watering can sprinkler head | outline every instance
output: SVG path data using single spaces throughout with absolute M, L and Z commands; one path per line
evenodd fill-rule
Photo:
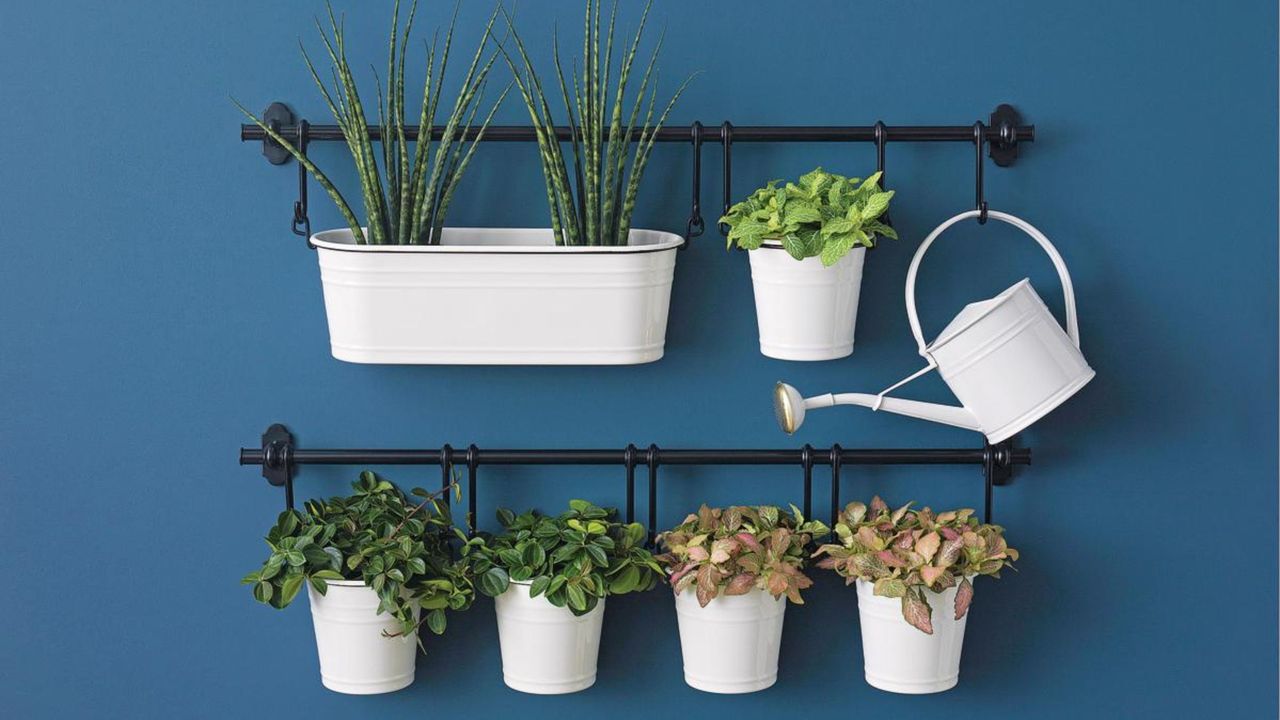
M 804 400 L 798 391 L 790 385 L 779 381 L 775 386 L 773 396 L 775 415 L 780 428 L 788 434 L 793 434 L 803 422 L 805 413 Z

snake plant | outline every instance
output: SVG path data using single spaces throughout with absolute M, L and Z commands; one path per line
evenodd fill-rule
M 633 101 L 628 106 L 627 91 L 652 0 L 646 3 L 637 30 L 617 68 L 616 85 L 611 87 L 618 2 L 614 2 L 605 34 L 601 33 L 601 1 L 587 0 L 580 71 L 575 60 L 571 79 L 566 80 L 557 37 L 553 34 L 553 51 L 560 94 L 571 129 L 572 169 L 568 165 L 556 133 L 554 117 L 541 81 L 514 26 L 511 16 L 504 11 L 514 52 L 499 42 L 499 47 L 512 72 L 535 129 L 544 177 L 552 228 L 557 246 L 611 246 L 628 244 L 630 224 L 643 174 L 660 128 L 692 77 L 683 82 L 654 122 L 657 93 L 656 61 L 663 43 L 660 37 L 650 56 Z
M 418 2 L 414 0 L 403 30 L 399 29 L 400 0 L 393 9 L 385 95 L 377 76 L 377 111 L 381 142 L 381 159 L 375 153 L 364 108 L 346 53 L 344 25 L 328 6 L 329 31 L 316 19 L 316 25 L 331 63 L 332 87 L 323 79 L 305 48 L 300 45 L 306 66 L 341 129 L 357 169 L 367 221 L 367 235 L 352 208 L 325 173 L 293 143 L 238 102 L 232 101 L 274 141 L 286 149 L 316 180 L 334 201 L 358 243 L 403 245 L 438 244 L 447 211 L 457 187 L 495 113 L 507 93 L 505 89 L 475 131 L 474 141 L 465 140 L 477 120 L 489 74 L 497 58 L 497 52 L 483 59 L 499 10 L 489 16 L 478 46 L 446 118 L 441 139 L 433 144 L 429 135 L 443 102 L 443 78 L 447 67 L 457 15 L 457 7 L 441 48 L 436 35 L 428 46 L 423 99 L 418 119 L 422 135 L 411 150 L 406 134 L 404 89 L 407 49 Z

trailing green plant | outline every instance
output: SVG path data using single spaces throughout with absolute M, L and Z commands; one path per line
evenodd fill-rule
M 882 174 L 878 172 L 863 180 L 826 172 L 820 167 L 800 177 L 798 184 L 789 182 L 778 188 L 779 180 L 773 180 L 730 208 L 719 221 L 730 227 L 726 243 L 748 250 L 756 250 L 767 240 L 777 241 L 796 260 L 818 256 L 825 267 L 833 265 L 856 246 L 874 247 L 876 236 L 898 239 L 894 229 L 879 219 L 887 210 L 895 191 L 883 191 L 878 183 Z
M 611 87 L 614 64 L 614 41 L 618 4 L 615 0 L 605 33 L 601 33 L 600 1 L 587 0 L 580 75 L 575 59 L 572 78 L 566 81 L 557 36 L 553 35 L 556 76 L 572 136 L 570 140 L 574 164 L 569 168 L 555 129 L 556 124 L 544 88 L 510 16 L 506 16 L 515 56 L 498 43 L 535 127 L 554 237 L 557 245 L 615 246 L 628 244 L 632 216 L 644 172 L 660 128 L 692 78 L 684 80 L 654 122 L 657 92 L 656 62 L 664 40 L 659 39 L 645 67 L 634 99 L 629 106 L 626 97 L 637 53 L 652 1 L 646 2 L 639 25 L 617 67 L 616 83 Z M 628 161 L 628 151 L 634 139 L 635 147 Z
M 304 512 L 293 509 L 283 511 L 265 538 L 271 552 L 261 568 L 246 575 L 241 582 L 252 585 L 255 599 L 279 609 L 289 606 L 305 583 L 324 596 L 328 581 L 349 580 L 365 582 L 379 597 L 378 613 L 389 613 L 400 625 L 400 634 L 412 633 L 423 621 L 432 632 L 442 634 L 446 627 L 446 610 L 467 610 L 474 599 L 474 588 L 464 564 L 455 561 L 451 540 L 460 534 L 452 524 L 448 503 L 441 498 L 450 488 L 433 493 L 416 487 L 411 500 L 396 485 L 367 470 L 353 484 L 352 496 L 307 501 Z
M 457 14 L 457 7 L 441 48 L 437 35 L 428 47 L 422 103 L 419 112 L 420 137 L 412 146 L 406 136 L 405 69 L 409 41 L 418 3 L 414 0 L 402 31 L 399 22 L 400 2 L 396 1 L 392 17 L 385 95 L 377 75 L 377 112 L 381 141 L 381 159 L 376 156 L 367 128 L 369 123 L 347 56 L 343 23 L 328 5 L 329 30 L 315 22 L 331 63 L 332 87 L 323 79 L 305 48 L 300 45 L 306 66 L 341 129 L 357 170 L 367 222 L 367 235 L 353 209 L 326 174 L 288 138 L 233 99 L 239 109 L 307 169 L 335 203 L 358 244 L 439 244 L 444 221 L 455 191 L 507 90 L 503 91 L 476 129 L 475 125 L 489 74 L 498 53 L 482 60 L 499 10 L 491 15 L 445 121 L 442 138 L 433 144 L 429 134 L 444 100 L 443 81 L 448 64 Z M 466 139 L 474 130 L 474 140 Z
M 677 595 L 692 587 L 700 605 L 704 607 L 719 595 L 743 595 L 756 588 L 767 591 L 776 599 L 785 595 L 792 603 L 803 604 L 800 591 L 811 586 L 813 582 L 802 571 L 806 563 L 808 545 L 814 538 L 825 536 L 829 531 L 825 524 L 816 520 L 806 521 L 799 509 L 792 505 L 790 515 L 773 506 L 714 508 L 703 505 L 696 514 L 690 514 L 680 525 L 660 535 L 659 540 L 669 551 L 656 557 L 668 574 L 668 581 Z
M 877 495 L 869 507 L 859 502 L 850 503 L 840 514 L 834 531 L 839 543 L 822 545 L 813 557 L 825 555 L 818 563 L 820 567 L 833 569 L 850 584 L 857 580 L 874 583 L 874 595 L 901 599 L 903 616 L 907 622 L 927 634 L 932 634 L 931 608 L 926 590 L 937 593 L 955 587 L 954 617 L 958 620 L 966 614 L 973 597 L 972 578 L 979 575 L 999 576 L 1000 570 L 1019 558 L 1018 552 L 1006 544 L 1001 526 L 979 523 L 972 509 L 962 509 L 935 514 L 928 508 L 913 510 L 910 503 L 892 511 Z
M 532 510 L 518 516 L 506 509 L 497 510 L 498 519 L 504 529 L 500 535 L 481 534 L 463 546 L 463 555 L 467 557 L 481 592 L 494 598 L 506 592 L 512 582 L 529 583 L 529 597 L 544 596 L 555 607 L 567 607 L 575 616 L 589 613 L 603 597 L 653 589 L 662 574 L 661 569 L 644 545 L 646 530 L 638 523 L 616 522 L 616 510 L 597 507 L 588 501 L 570 500 L 569 510 L 557 516 L 546 516 Z

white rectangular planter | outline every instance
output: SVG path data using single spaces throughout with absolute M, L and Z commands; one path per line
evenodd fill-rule
M 331 230 L 315 234 L 310 241 L 317 248 L 333 357 L 347 362 L 389 364 L 595 365 L 647 363 L 662 358 L 676 253 L 684 241 L 676 234 L 649 230 L 631 230 L 629 245 L 614 247 L 556 247 L 551 229 L 445 228 L 440 245 L 357 245 L 349 229 Z

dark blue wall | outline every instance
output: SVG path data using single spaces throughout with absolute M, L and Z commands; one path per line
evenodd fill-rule
M 683 686 L 672 603 L 664 591 L 610 601 L 598 686 L 575 696 L 534 699 L 502 687 L 491 603 L 485 599 L 431 644 L 412 688 L 383 698 L 345 698 L 320 688 L 306 603 L 280 614 L 255 604 L 237 579 L 263 557 L 261 538 L 282 498 L 234 455 L 272 421 L 289 422 L 304 445 L 665 446 L 976 446 L 977 435 L 852 408 L 817 413 L 793 442 L 778 433 L 768 407 L 769 384 L 782 377 L 809 391 L 878 390 L 919 367 L 902 308 L 901 281 L 914 246 L 931 227 L 973 201 L 971 146 L 890 146 L 888 161 L 902 239 L 870 258 L 854 356 L 819 365 L 771 361 L 758 355 L 747 261 L 705 236 L 679 258 L 666 357 L 652 366 L 617 368 L 374 367 L 343 364 L 329 357 L 315 256 L 287 231 L 295 170 L 266 165 L 255 146 L 239 143 L 232 94 L 256 108 L 285 99 L 315 122 L 328 121 L 296 51 L 319 2 L 8 2 L 0 6 L 0 236 L 0 517 L 3 637 L 0 706 L 7 717 L 489 717 L 783 716 L 815 711 L 870 716 L 1027 717 L 1273 716 L 1276 690 L 1277 102 L 1276 3 L 1087 1 L 1043 3 L 658 1 L 655 24 L 667 26 L 663 84 L 703 71 L 672 120 L 756 124 L 970 124 L 1003 100 L 1016 104 L 1039 131 L 1015 168 L 987 170 L 991 207 L 1025 216 L 1055 239 L 1075 275 L 1084 351 L 1099 375 L 1078 397 L 1021 436 L 1036 460 L 996 495 L 996 515 L 1025 559 L 1004 581 L 979 583 L 958 689 L 932 698 L 881 694 L 862 683 L 854 595 L 827 577 L 788 617 L 779 684 L 761 695 L 717 698 Z M 949 236 L 922 276 L 925 324 L 935 332 L 958 308 L 1027 274 L 1055 310 L 1062 306 L 1048 262 L 1011 230 L 973 228 Z M 545 225 L 542 189 L 531 146 L 485 147 L 451 219 L 455 225 Z M 664 469 L 660 522 L 668 525 L 701 502 L 798 501 L 798 470 Z M 621 503 L 620 470 L 492 470 L 481 472 L 483 520 L 498 503 L 555 509 L 573 495 Z M 982 502 L 976 469 L 849 469 L 845 499 L 883 495 L 944 506 Z M 875 163 L 872 146 L 743 146 L 735 155 L 738 190 L 815 166 L 860 175 Z M 687 218 L 687 148 L 664 147 L 652 167 L 636 225 L 676 230 Z M 381 63 L 388 3 L 346 3 L 353 58 Z M 553 15 L 576 33 L 579 0 L 521 3 L 520 18 L 534 50 L 545 58 Z M 358 468 L 304 471 L 302 495 L 341 492 Z M 707 147 L 706 205 L 719 202 L 718 148 Z M 467 0 L 458 22 L 470 39 L 489 6 Z M 327 167 L 346 168 L 343 148 L 328 144 L 313 153 Z M 334 226 L 337 217 L 317 190 L 315 227 Z M 435 482 L 435 472 L 390 471 L 400 483 Z M 907 394 L 946 399 L 936 377 Z M 444 3 L 428 2 L 429 25 L 447 21 Z M 500 121 L 525 123 L 522 108 L 510 103 Z

